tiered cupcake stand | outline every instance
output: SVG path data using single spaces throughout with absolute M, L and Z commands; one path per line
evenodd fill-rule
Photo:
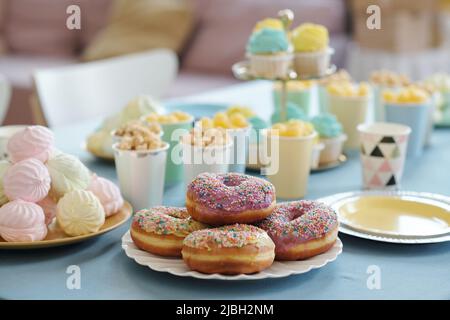
M 287 84 L 289 81 L 302 80 L 317 80 L 331 75 L 335 73 L 337 69 L 336 65 L 330 65 L 324 74 L 316 76 L 302 75 L 291 69 L 284 78 L 271 78 L 256 76 L 252 74 L 249 61 L 242 61 L 235 63 L 232 67 L 232 71 L 235 78 L 244 81 L 267 80 L 281 83 L 280 98 L 280 118 L 282 123 L 288 120 L 288 114 L 287 110 L 288 96 Z M 294 19 L 294 15 L 292 11 L 288 9 L 279 11 L 278 15 L 283 24 L 285 30 L 288 30 Z M 318 172 L 338 167 L 348 159 L 343 153 L 337 161 L 318 168 L 312 169 L 312 172 Z M 248 167 L 251 169 L 260 169 L 255 167 Z

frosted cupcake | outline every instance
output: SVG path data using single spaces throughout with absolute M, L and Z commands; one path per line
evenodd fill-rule
M 321 25 L 309 23 L 304 23 L 293 30 L 291 39 L 294 47 L 294 70 L 301 76 L 310 76 L 314 77 L 319 76 L 323 76 L 326 72 L 330 63 L 330 56 L 334 53 L 333 49 L 329 47 L 329 37 L 327 28 Z
M 344 142 L 346 141 L 347 137 L 343 132 L 342 126 L 334 115 L 330 114 L 321 114 L 312 118 L 311 122 L 314 126 L 315 130 L 318 132 L 320 141 L 324 146 L 323 150 L 321 151 L 319 160 L 319 164 L 324 164 L 331 163 L 337 161 L 339 157 L 342 153 L 343 147 Z
M 250 62 L 250 69 L 252 74 L 257 77 L 261 77 L 273 79 L 280 78 L 284 78 L 288 75 L 293 57 L 287 35 L 285 31 L 277 29 L 265 27 L 252 33 L 246 47 L 247 54 L 246 55 Z

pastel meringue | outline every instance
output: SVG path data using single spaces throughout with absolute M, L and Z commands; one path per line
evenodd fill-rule
M 56 218 L 59 225 L 65 233 L 71 236 L 78 236 L 87 234 L 97 232 L 104 223 L 105 219 L 105 213 L 100 201 L 91 191 L 81 190 L 74 190 L 65 194 L 59 201 L 57 205 L 57 211 Z
M 71 155 L 60 152 L 53 152 L 46 164 L 51 177 L 51 187 L 50 194 L 58 199 L 68 192 L 79 189 L 82 190 L 86 189 L 89 185 L 91 180 L 91 176 L 87 167 L 77 158 Z
M 30 158 L 16 163 L 7 169 L 3 178 L 3 182 L 4 192 L 9 200 L 16 200 L 18 199 L 30 202 L 37 202 L 46 197 L 50 189 L 51 182 L 49 172 L 43 163 L 38 160 L 33 158 Z
M 3 179 L 7 169 L 11 166 L 11 163 L 9 161 L 5 160 L 1 160 L 0 163 L 0 206 L 8 202 L 9 200 L 7 196 L 5 195 L 4 190 L 3 183 Z
M 7 144 L 7 152 L 12 162 L 15 163 L 28 158 L 36 158 L 42 162 L 46 162 L 52 150 L 54 142 L 54 135 L 48 128 L 41 126 L 30 126 L 16 133 L 10 138 Z
M 20 200 L 15 200 L 6 204 L 0 208 L 0 236 L 5 240 L 9 242 L 20 242 L 39 241 L 44 239 L 47 234 L 47 226 L 45 223 L 45 218 L 43 210 L 37 205 L 33 203 Z
M 104 209 L 106 217 L 110 216 L 118 212 L 122 207 L 124 203 L 120 190 L 113 182 L 109 180 L 102 177 L 99 177 L 94 174 L 90 185 L 87 190 L 91 191 L 100 201 Z
M 51 224 L 53 220 L 56 216 L 57 209 L 57 205 L 55 201 L 49 196 L 47 196 L 47 197 L 36 203 L 43 209 L 43 210 L 45 217 L 45 221 L 46 225 L 47 225 Z

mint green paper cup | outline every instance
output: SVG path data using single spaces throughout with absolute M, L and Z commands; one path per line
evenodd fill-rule
M 181 122 L 165 124 L 161 124 L 163 132 L 162 140 L 168 143 L 169 145 L 168 153 L 166 162 L 165 185 L 171 185 L 182 182 L 184 179 L 184 167 L 182 163 L 176 163 L 174 155 L 171 154 L 173 150 L 179 143 L 179 139 L 177 139 L 178 135 L 173 137 L 172 136 L 175 131 L 179 129 L 190 131 L 193 126 L 194 117 L 185 122 Z
M 295 104 L 298 108 L 302 109 L 307 116 L 311 115 L 312 94 L 313 86 L 302 90 L 293 90 L 287 91 L 287 102 Z M 281 94 L 280 89 L 274 87 L 273 92 L 273 98 L 275 109 L 276 111 L 280 109 L 281 101 Z

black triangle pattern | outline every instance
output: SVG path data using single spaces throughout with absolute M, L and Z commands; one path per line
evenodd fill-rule
M 370 156 L 377 157 L 384 157 L 384 156 L 378 146 L 376 146 L 371 153 Z
M 381 143 L 395 143 L 395 141 L 393 137 L 389 136 L 385 136 L 385 138 L 384 136 L 380 142 Z
M 386 185 L 389 186 L 396 185 L 396 180 L 394 176 L 393 174 L 389 180 Z

